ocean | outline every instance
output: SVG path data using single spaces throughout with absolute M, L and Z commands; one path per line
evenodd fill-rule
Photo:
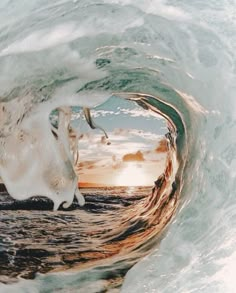
M 0 5 L 0 176 L 7 189 L 0 187 L 0 292 L 146 292 L 228 292 L 235 292 L 234 272 L 236 265 L 236 232 L 235 191 L 236 143 L 235 139 L 236 121 L 235 94 L 236 86 L 236 4 L 234 0 L 187 1 L 183 0 L 80 0 L 31 1 L 1 0 Z

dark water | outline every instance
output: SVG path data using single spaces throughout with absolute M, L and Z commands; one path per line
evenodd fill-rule
M 82 190 L 86 200 L 86 205 L 82 209 L 75 201 L 68 210 L 51 211 L 54 204 L 45 198 L 37 198 L 25 201 L 14 201 L 2 190 L 0 198 L 1 222 L 0 231 L 1 235 L 0 266 L 1 275 L 0 280 L 5 283 L 15 281 L 17 277 L 34 278 L 37 273 L 43 273 L 70 270 L 78 271 L 96 266 L 107 266 L 113 264 L 113 268 L 107 274 L 107 278 L 112 280 L 115 287 L 121 285 L 121 281 L 127 271 L 137 260 L 148 252 L 148 247 L 144 248 L 144 244 L 151 240 L 161 229 L 164 224 L 161 215 L 164 209 L 162 199 L 152 194 L 152 187 L 102 187 Z M 155 204 L 152 217 L 148 215 L 151 211 L 150 207 L 146 209 L 140 209 L 141 206 L 150 206 Z M 164 222 L 168 221 L 174 209 L 170 207 L 170 214 Z

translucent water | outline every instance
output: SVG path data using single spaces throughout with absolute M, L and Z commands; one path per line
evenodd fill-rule
M 181 180 L 181 187 L 178 206 L 171 223 L 154 246 L 154 251 L 128 271 L 121 292 L 235 292 L 234 270 L 236 265 L 235 220 L 235 189 L 236 185 L 235 174 L 236 143 L 235 138 L 235 97 L 236 2 L 230 0 L 190 1 L 162 0 L 66 1 L 18 1 L 2 0 L 0 4 L 0 88 L 1 154 L 6 153 L 13 163 L 8 169 L 1 167 L 1 175 L 13 196 L 17 198 L 35 195 L 32 188 L 52 199 L 56 208 L 63 202 L 71 204 L 77 184 L 76 175 L 72 170 L 68 173 L 68 164 L 72 165 L 74 158 L 65 138 L 68 133 L 62 131 L 60 144 L 51 138 L 51 123 L 48 117 L 53 110 L 70 106 L 91 107 L 101 104 L 114 94 L 120 97 L 126 92 L 142 93 L 160 98 L 164 103 L 158 105 L 167 120 L 174 119 L 177 130 L 184 129 L 186 135 L 183 140 L 177 140 L 178 151 L 176 159 L 181 167 L 181 173 L 176 173 Z M 104 276 L 105 267 L 98 270 L 94 267 L 89 270 L 39 275 L 33 280 L 21 280 L 14 284 L 0 285 L 0 292 L 99 292 L 109 287 Z M 64 178 L 56 197 L 43 177 L 47 162 L 59 170 L 58 178 Z M 28 174 L 18 185 L 11 177 L 17 172 L 15 162 L 22 168 L 22 161 Z M 33 145 L 32 160 L 36 165 L 30 165 L 28 154 L 23 151 Z M 27 133 L 25 147 L 19 144 L 22 129 Z M 35 178 L 40 178 L 37 186 L 31 185 Z M 7 138 L 12 129 L 16 129 L 15 138 L 11 135 Z M 4 246 L 12 242 L 10 238 L 5 240 Z M 70 162 L 65 165 L 65 158 L 70 157 Z M 66 111 L 62 121 L 67 122 Z M 39 164 L 42 174 L 38 176 Z M 152 123 L 149 132 L 153 132 Z M 121 285 L 120 279 L 115 280 Z

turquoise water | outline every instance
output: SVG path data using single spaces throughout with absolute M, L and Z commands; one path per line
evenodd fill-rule
M 160 242 L 151 254 L 137 264 L 127 273 L 121 292 L 235 292 L 234 270 L 236 261 L 235 224 L 235 162 L 236 154 L 235 127 L 235 91 L 236 5 L 234 1 L 227 0 L 213 1 L 151 1 L 116 0 L 112 1 L 52 1 L 2 1 L 0 5 L 0 94 L 1 102 L 9 102 L 12 110 L 11 119 L 4 133 L 7 133 L 26 109 L 30 115 L 28 130 L 35 126 L 34 130 L 41 139 L 46 139 L 44 118 L 56 107 L 70 105 L 76 106 L 76 99 L 80 98 L 78 106 L 92 106 L 102 103 L 114 93 L 118 96 L 125 92 L 137 92 L 158 97 L 176 109 L 184 123 L 186 136 L 183 143 L 177 141 L 180 161 L 185 162 L 182 166 L 182 184 L 178 209 Z M 96 292 L 96 288 L 103 288 L 105 280 L 94 270 L 87 273 L 69 273 L 50 276 L 41 275 L 30 281 L 22 280 L 12 285 L 0 285 L 1 292 L 52 292 L 59 287 L 62 292 Z M 160 110 L 168 117 L 173 117 L 174 113 L 164 107 Z M 153 131 L 152 123 L 149 131 Z

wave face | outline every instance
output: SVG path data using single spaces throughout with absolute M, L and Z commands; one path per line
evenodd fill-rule
M 22 2 L 3 0 L 0 5 L 0 176 L 7 190 L 1 193 L 0 260 L 0 291 L 23 292 L 69 291 L 84 292 L 195 292 L 234 292 L 235 244 L 235 147 L 235 58 L 235 4 L 229 0 L 201 2 L 152 0 L 74 1 L 26 1 Z M 81 124 L 95 128 L 93 137 Z M 139 170 L 145 166 L 149 171 L 147 178 Z M 108 151 L 112 169 L 106 167 Z M 114 180 L 111 171 L 120 173 Z M 127 180 L 127 172 L 132 174 L 131 179 Z M 121 141 L 127 153 L 122 152 Z M 110 142 L 113 150 L 107 151 Z M 156 183 L 150 187 L 150 179 Z M 153 169 L 153 161 L 157 169 Z

